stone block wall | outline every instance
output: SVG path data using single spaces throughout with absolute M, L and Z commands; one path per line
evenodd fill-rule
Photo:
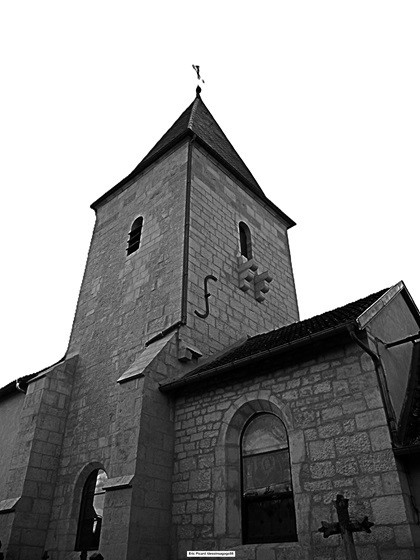
M 192 158 L 191 207 L 188 273 L 188 321 L 189 335 L 203 354 L 207 355 L 234 343 L 242 336 L 264 332 L 292 322 L 298 319 L 297 303 L 287 233 L 287 224 L 258 198 L 252 194 L 206 153 L 194 146 Z M 240 253 L 239 234 L 239 224 L 242 220 L 250 228 L 253 250 L 253 259 L 258 266 L 257 275 L 267 271 L 273 279 L 262 303 L 257 301 L 253 286 L 247 293 L 239 288 L 239 270 L 238 257 Z M 210 312 L 208 318 L 202 319 L 195 315 L 195 310 L 202 312 L 205 306 L 204 291 L 204 278 L 210 274 L 216 275 L 218 281 L 209 283 L 210 298 L 209 302 Z
M 235 550 L 237 559 L 258 560 L 340 560 L 344 558 L 340 538 L 334 535 L 326 539 L 317 531 L 323 521 L 337 521 L 333 501 L 338 493 L 350 498 L 350 515 L 356 517 L 368 516 L 375 524 L 371 534 L 354 534 L 360 558 L 372 560 L 414 560 L 415 554 L 409 524 L 413 519 L 412 507 L 404 502 L 401 473 L 392 452 L 390 438 L 374 367 L 370 359 L 355 344 L 342 342 L 334 348 L 324 349 L 319 356 L 301 353 L 296 365 L 289 365 L 280 355 L 276 360 L 276 365 L 266 372 L 259 366 L 244 376 L 239 370 L 226 373 L 223 381 L 205 388 L 192 389 L 176 400 L 175 427 L 176 431 L 173 491 L 173 558 L 185 559 L 187 550 Z M 246 421 L 256 412 L 272 412 L 282 419 L 288 431 L 294 496 L 297 521 L 298 543 L 242 545 L 240 510 L 240 437 Z
M 24 401 L 18 431 L 7 477 L 6 496 L 13 503 L 13 507 L 0 515 L 0 530 L 4 539 L 3 532 L 7 534 L 7 557 L 11 560 L 30 560 L 41 557 L 44 551 L 59 463 L 66 421 L 72 388 L 73 376 L 77 363 L 77 356 L 73 356 L 51 368 L 30 382 Z
M 0 411 L 0 447 L 1 451 L 0 474 L 0 501 L 6 498 L 6 486 L 11 457 L 19 427 L 19 420 L 25 398 L 23 393 L 15 392 L 2 400 Z
M 186 142 L 166 155 L 124 188 L 98 206 L 96 223 L 76 313 L 68 351 L 80 353 L 79 363 L 74 379 L 58 471 L 58 477 L 51 508 L 51 520 L 47 540 L 48 550 L 55 560 L 76 557 L 74 548 L 82 489 L 88 474 L 98 468 L 103 468 L 112 481 L 130 476 L 130 485 L 112 486 L 106 498 L 101 543 L 116 558 L 126 558 L 141 546 L 144 554 L 165 556 L 168 540 L 161 535 L 169 530 L 170 490 L 172 446 L 169 417 L 171 411 L 169 401 L 159 393 L 157 383 L 165 377 L 176 375 L 185 366 L 178 361 L 176 344 L 171 347 L 170 363 L 156 361 L 158 369 L 140 378 L 130 378 L 118 382 L 139 360 L 149 339 L 181 319 L 188 148 Z M 216 325 L 213 314 L 207 322 L 195 320 L 195 303 L 200 310 L 203 302 L 203 284 L 197 267 L 207 270 L 201 259 L 207 258 L 204 248 L 190 245 L 191 279 L 189 293 L 198 298 L 189 304 L 187 326 L 182 328 L 182 339 L 188 349 L 197 338 L 211 351 L 237 339 L 245 316 L 249 316 L 250 330 L 255 331 L 260 320 L 263 330 L 279 322 L 279 315 L 284 322 L 298 317 L 285 227 L 266 208 L 256 213 L 251 208 L 256 202 L 205 156 L 206 169 L 197 170 L 192 190 L 191 241 L 193 229 L 201 239 L 208 234 L 210 224 L 218 224 L 216 246 L 232 243 L 224 257 L 229 266 L 215 258 L 221 291 L 218 301 L 227 318 Z M 273 280 L 273 301 L 277 302 L 269 311 L 270 321 L 263 323 L 268 309 L 238 289 L 235 267 L 238 250 L 238 222 L 245 218 L 259 235 L 254 235 L 254 250 L 263 268 L 275 263 L 279 270 L 277 288 Z M 127 239 L 133 221 L 141 215 L 144 219 L 139 251 L 126 255 Z M 220 174 L 221 184 L 205 204 L 208 191 L 196 189 L 201 173 L 211 173 L 208 167 Z M 130 522 L 117 544 L 118 520 L 115 508 Z M 228 231 L 224 229 L 224 206 L 231 201 Z M 266 250 L 262 238 L 265 234 L 280 249 Z M 201 229 L 202 218 L 210 223 Z M 230 275 L 234 284 L 229 284 L 226 275 Z M 205 210 L 198 207 L 197 200 Z
M 161 350 L 145 369 L 142 377 L 131 379 L 121 384 L 119 403 L 119 417 L 117 421 L 122 437 L 132 435 L 131 445 L 114 446 L 111 458 L 111 470 L 116 471 L 133 473 L 129 488 L 115 484 L 113 491 L 107 491 L 105 507 L 103 533 L 101 540 L 101 551 L 105 558 L 110 557 L 117 559 L 135 560 L 140 557 L 145 560 L 152 560 L 156 558 L 169 559 L 171 491 L 171 483 L 173 468 L 173 410 L 171 400 L 158 390 L 158 383 L 166 378 L 168 370 L 177 362 L 176 334 L 168 336 Z M 141 400 L 137 387 L 141 386 Z M 119 465 L 125 459 L 125 465 Z
M 69 352 L 77 351 L 91 362 L 103 362 L 105 355 L 111 362 L 114 370 L 123 371 L 129 366 L 133 346 L 144 345 L 144 337 L 150 337 L 178 320 L 180 313 L 187 157 L 187 146 L 185 144 L 149 168 L 131 184 L 101 204 L 97 210 L 97 218 L 71 336 Z M 143 225 L 139 250 L 127 256 L 126 252 L 128 236 L 133 222 L 139 216 L 143 216 Z
M 52 506 L 47 545 L 51 558 L 58 560 L 80 556 L 74 550 L 83 484 L 94 469 L 103 468 L 110 479 L 137 474 L 141 425 L 146 400 L 153 399 L 151 390 L 145 387 L 144 379 L 135 379 L 124 386 L 117 381 L 133 365 L 144 350 L 146 341 L 159 331 L 179 320 L 181 309 L 181 292 L 187 148 L 185 143 L 148 169 L 131 184 L 100 205 L 78 303 L 68 352 L 79 351 L 80 358 L 74 381 L 60 460 L 57 467 L 58 475 Z M 116 558 L 126 559 L 128 541 L 135 532 L 134 509 L 138 507 L 137 481 L 133 478 L 131 488 L 112 489 L 106 499 L 102 535 L 106 543 L 106 529 L 119 521 L 111 505 L 121 503 L 122 495 L 130 526 L 125 530 L 127 539 L 113 551 Z M 139 250 L 127 256 L 126 251 L 128 235 L 133 222 L 139 215 L 144 218 Z

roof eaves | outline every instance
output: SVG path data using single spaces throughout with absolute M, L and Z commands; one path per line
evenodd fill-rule
M 37 373 L 34 373 L 14 380 L 6 385 L 0 389 L 0 398 L 10 395 L 14 393 L 26 393 L 26 389 L 29 381 L 37 375 Z
M 39 376 L 51 368 L 63 361 L 66 358 L 64 357 L 59 360 L 51 365 L 46 367 L 39 371 L 19 378 L 9 383 L 0 389 L 0 398 L 9 394 L 16 393 L 26 393 L 27 385 L 38 376 Z
M 195 138 L 195 142 L 203 146 L 208 153 L 217 161 L 218 161 L 234 176 L 238 179 L 255 195 L 269 206 L 287 225 L 290 228 L 297 224 L 281 210 L 270 200 L 266 197 L 260 188 L 260 192 L 256 191 L 255 186 L 236 168 L 232 165 L 198 135 Z
M 351 327 L 354 327 L 354 321 L 350 321 L 324 330 L 281 345 L 277 347 L 263 351 L 257 353 L 208 370 L 202 372 L 195 375 L 191 372 L 186 376 L 176 380 L 161 384 L 159 388 L 161 392 L 168 392 L 175 391 L 185 386 L 194 384 L 213 377 L 216 377 L 228 371 L 247 366 L 252 363 L 257 362 L 266 358 L 289 352 L 308 344 L 317 342 L 323 339 L 342 334 L 347 333 Z
M 161 149 L 153 154 L 151 157 L 143 159 L 137 167 L 128 175 L 113 187 L 91 204 L 90 207 L 95 210 L 103 202 L 109 197 L 117 192 L 122 188 L 135 180 L 142 172 L 168 152 L 187 138 L 193 136 L 191 129 L 187 128 Z
M 18 392 L 18 390 L 16 386 L 17 382 L 18 381 L 14 380 L 6 385 L 4 387 L 0 388 L 0 398 L 16 392 Z

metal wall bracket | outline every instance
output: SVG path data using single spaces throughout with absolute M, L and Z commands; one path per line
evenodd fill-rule
M 209 304 L 208 300 L 211 295 L 208 290 L 208 284 L 209 280 L 213 280 L 213 281 L 217 282 L 217 278 L 214 275 L 210 274 L 205 277 L 204 282 L 204 293 L 206 310 L 204 314 L 196 310 L 195 310 L 194 314 L 203 319 L 209 316 Z

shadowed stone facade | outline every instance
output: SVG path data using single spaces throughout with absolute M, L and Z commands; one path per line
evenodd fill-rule
M 341 558 L 341 539 L 331 539 L 325 552 L 326 542 L 318 531 L 322 521 L 333 521 L 335 513 L 333 502 L 337 494 L 343 492 L 351 501 L 351 512 L 356 518 L 367 516 L 376 523 L 371 535 L 357 535 L 360 558 L 387 558 L 384 548 L 395 547 L 403 557 L 412 558 L 412 540 L 406 514 L 412 507 L 400 487 L 405 477 L 392 452 L 390 436 L 372 361 L 354 344 L 337 341 L 336 345 L 325 348 L 321 357 L 308 351 L 297 361 L 288 359 L 255 378 L 250 371 L 235 383 L 225 381 L 206 388 L 198 387 L 177 399 L 175 422 L 175 461 L 173 495 L 173 520 L 176 530 L 179 558 L 186 557 L 186 550 L 215 550 L 236 549 L 238 558 L 259 558 L 261 546 L 268 558 Z M 240 484 L 240 436 L 247 419 L 257 412 L 272 412 L 282 419 L 288 431 L 294 494 L 298 526 L 299 542 L 273 545 L 241 545 L 240 504 L 237 497 Z
M 188 550 L 235 550 L 236 558 L 252 560 L 342 560 L 340 537 L 324 539 L 317 530 L 323 521 L 333 521 L 333 501 L 339 492 L 350 498 L 351 515 L 368 517 L 376 524 L 371 534 L 357 534 L 355 540 L 361 559 L 413 560 L 420 545 L 418 518 L 419 474 L 415 416 L 418 368 L 415 339 L 389 350 L 386 343 L 419 333 L 419 313 L 403 284 L 307 322 L 299 320 L 287 232 L 294 222 L 268 200 L 198 96 L 132 173 L 93 204 L 96 222 L 67 353 L 61 362 L 0 390 L 1 446 L 0 537 L 7 560 L 35 560 L 47 552 L 51 560 L 75 560 L 86 547 L 79 546 L 87 482 L 92 473 L 105 471 L 104 504 L 95 520 L 100 532 L 99 550 L 107 560 L 185 559 Z M 271 414 L 280 419 L 286 430 L 297 535 L 293 542 L 244 544 L 241 445 L 245 425 L 260 414 Z M 134 221 L 143 218 L 139 248 L 127 255 L 127 240 Z M 239 224 L 245 222 L 252 240 L 252 259 L 242 254 Z

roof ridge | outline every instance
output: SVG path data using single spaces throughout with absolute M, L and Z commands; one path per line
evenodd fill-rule
M 198 104 L 198 100 L 199 100 L 204 104 L 199 94 L 197 92 L 197 95 L 194 101 L 191 105 L 191 111 L 187 127 L 189 129 L 192 131 L 193 122 L 197 111 Z
M 265 199 L 267 198 L 250 170 L 229 139 L 220 126 L 207 106 L 202 99 L 199 94 L 196 99 L 200 100 L 204 108 L 208 113 L 212 119 L 213 122 L 220 131 L 223 136 L 224 140 L 229 146 L 244 167 L 247 174 L 249 174 L 251 179 L 256 185 L 260 191 L 260 195 L 262 194 Z M 249 182 L 249 177 L 247 180 L 242 171 L 238 170 L 244 180 Z M 194 116 L 197 110 L 198 105 L 193 108 Z
M 261 333 L 255 335 L 250 337 L 249 340 L 254 340 L 259 337 L 264 336 L 273 333 L 277 333 L 282 330 L 293 326 L 294 325 L 302 325 L 306 323 L 312 322 L 323 317 L 335 314 L 343 310 L 349 309 L 353 306 L 362 304 L 363 301 L 372 299 L 376 297 L 379 298 L 386 292 L 390 289 L 386 288 L 359 299 L 326 311 L 301 320 L 292 322 L 272 330 Z

